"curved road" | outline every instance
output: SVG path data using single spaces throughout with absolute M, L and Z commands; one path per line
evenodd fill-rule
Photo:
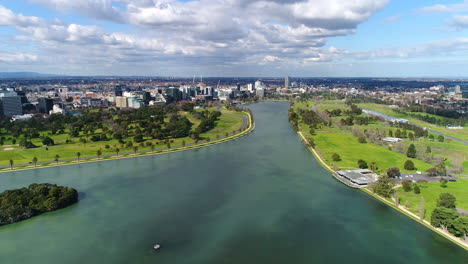
M 439 132 L 432 129 L 427 128 L 413 123 L 409 121 L 408 122 L 408 123 L 427 130 L 429 132 L 435 134 L 445 136 L 443 137 L 447 138 L 460 142 L 464 144 L 468 144 L 468 141 L 455 137 Z M 380 116 L 388 120 L 393 119 L 400 119 L 386 114 L 384 114 L 380 112 L 374 110 L 363 108 L 361 109 L 368 111 L 372 114 L 372 112 L 376 113 Z

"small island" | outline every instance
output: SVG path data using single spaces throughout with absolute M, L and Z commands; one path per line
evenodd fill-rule
M 77 190 L 69 187 L 60 186 L 53 184 L 44 183 L 40 184 L 32 184 L 27 188 L 8 190 L 0 193 L 0 226 L 3 225 L 15 223 L 44 213 L 53 211 L 64 208 L 74 203 L 78 202 L 78 194 Z

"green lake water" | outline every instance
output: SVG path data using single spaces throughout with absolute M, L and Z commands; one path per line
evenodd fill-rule
M 0 174 L 0 191 L 45 182 L 74 187 L 80 191 L 80 202 L 65 209 L 39 216 L 16 224 L 0 227 L 0 264 L 47 263 L 113 263 L 215 264 L 232 263 L 252 264 L 267 263 L 468 263 L 468 252 L 398 212 L 358 190 L 351 189 L 334 180 L 316 161 L 292 129 L 287 120 L 288 102 L 268 102 L 251 105 L 256 121 L 256 129 L 246 136 L 229 142 L 205 148 L 171 154 L 10 173 Z M 163 247 L 158 252 L 151 248 L 156 242 Z

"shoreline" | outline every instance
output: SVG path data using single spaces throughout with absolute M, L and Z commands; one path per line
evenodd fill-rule
M 248 112 L 242 112 L 247 114 L 247 119 L 248 123 L 247 127 L 243 130 L 236 134 L 225 137 L 208 142 L 199 143 L 199 144 L 162 150 L 154 151 L 149 150 L 147 151 L 134 154 L 124 154 L 120 156 L 112 156 L 101 158 L 91 158 L 89 159 L 83 158 L 79 160 L 74 160 L 56 164 L 53 160 L 51 163 L 47 163 L 40 166 L 28 165 L 24 166 L 19 166 L 15 169 L 11 169 L 7 167 L 3 169 L 0 169 L 0 173 L 9 173 L 13 172 L 31 170 L 48 168 L 55 167 L 59 167 L 83 164 L 101 162 L 124 159 L 133 158 L 144 157 L 167 154 L 178 152 L 185 151 L 207 147 L 213 145 L 215 145 L 234 140 L 248 134 L 254 130 L 255 126 L 252 115 Z
M 439 228 L 434 227 L 426 220 L 421 221 L 418 216 L 413 213 L 400 205 L 397 207 L 391 202 L 369 190 L 366 186 L 365 188 L 356 188 L 359 189 L 368 195 L 380 201 L 403 214 L 407 216 L 426 227 L 431 230 L 446 238 L 457 245 L 468 251 L 468 243 L 455 236 L 454 236 L 447 232 Z M 318 162 L 321 166 L 334 175 L 336 172 L 327 164 L 325 162 L 315 150 L 306 144 L 306 146 L 312 153 L 314 157 Z M 297 132 L 297 133 L 305 144 L 306 140 L 300 131 Z M 347 184 L 338 179 L 337 180 L 346 185 Z

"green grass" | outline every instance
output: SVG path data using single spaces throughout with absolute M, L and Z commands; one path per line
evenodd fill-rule
M 324 128 L 327 132 L 323 133 L 319 130 L 314 137 L 313 135 L 314 141 L 328 164 L 334 164 L 343 169 L 348 169 L 357 168 L 357 161 L 360 159 L 364 160 L 369 164 L 372 162 L 376 162 L 382 173 L 391 167 L 397 167 L 406 172 L 415 172 L 413 171 L 408 171 L 403 168 L 405 161 L 409 159 L 405 155 L 392 151 L 385 147 L 369 143 L 359 143 L 356 137 L 341 131 L 335 128 L 328 128 Z M 432 165 L 416 159 L 411 159 L 414 163 L 417 170 L 424 171 L 432 167 Z M 341 161 L 333 161 L 331 157 L 334 153 L 338 153 L 341 157 Z M 310 135 L 306 130 L 301 131 L 306 135 Z
M 363 104 L 358 104 L 358 106 L 380 112 L 394 117 L 407 119 L 409 121 L 414 124 L 431 129 L 435 131 L 459 138 L 463 140 L 468 141 L 468 127 L 464 127 L 460 130 L 454 130 L 428 123 L 417 119 L 394 111 L 386 105 L 375 104 L 371 103 L 365 103 Z
M 129 148 L 122 148 L 116 139 L 107 141 L 89 142 L 85 144 L 80 143 L 78 138 L 73 138 L 74 143 L 70 144 L 65 144 L 65 140 L 69 138 L 68 134 L 50 136 L 54 139 L 56 145 L 47 148 L 41 147 L 30 149 L 24 149 L 17 145 L 11 145 L 11 142 L 6 141 L 4 146 L 0 146 L 0 165 L 9 165 L 10 158 L 17 164 L 28 163 L 32 161 L 33 157 L 37 157 L 39 162 L 44 161 L 51 161 L 55 159 L 55 155 L 59 154 L 61 159 L 77 158 L 76 153 L 81 152 L 81 158 L 89 156 L 96 156 L 97 150 L 102 148 L 102 154 L 116 154 L 114 145 L 120 149 L 120 153 L 129 152 L 133 152 L 133 147 Z M 238 116 L 228 115 L 229 114 L 246 115 L 245 113 L 222 110 L 223 114 L 217 122 L 215 128 L 200 135 L 202 139 L 210 137 L 211 141 L 215 140 L 217 136 L 224 137 L 226 133 L 230 133 L 242 127 L 242 118 Z M 182 140 L 187 144 L 195 142 L 194 140 L 188 137 L 175 139 L 171 146 L 173 147 L 182 144 Z M 145 142 L 153 142 L 157 148 L 167 147 L 161 140 L 153 140 L 148 137 Z M 38 146 L 42 146 L 41 139 L 33 139 L 32 142 Z M 194 129 L 199 122 L 201 122 L 192 117 L 188 117 L 191 122 L 195 123 Z M 144 147 L 138 146 L 138 150 L 150 150 L 150 147 Z M 109 145 L 111 149 L 106 149 L 104 145 Z M 133 138 L 129 138 L 124 141 L 129 141 Z M 13 150 L 4 150 L 9 148 L 13 148 Z M 155 144 L 159 142 L 159 146 Z
M 421 196 L 425 198 L 425 207 L 426 211 L 425 218 L 426 220 L 430 220 L 431 214 L 433 210 L 436 206 L 438 197 L 442 193 L 449 193 L 453 194 L 456 198 L 456 206 L 463 209 L 468 210 L 468 180 L 459 180 L 456 182 L 448 182 L 447 187 L 445 188 L 441 187 L 439 182 L 433 182 L 425 184 L 419 184 L 421 192 L 420 194 L 416 194 L 412 191 L 406 192 L 401 188 L 398 189 L 398 193 L 400 198 L 400 204 L 404 206 L 407 200 L 410 206 L 409 210 L 419 215 L 419 211 Z

